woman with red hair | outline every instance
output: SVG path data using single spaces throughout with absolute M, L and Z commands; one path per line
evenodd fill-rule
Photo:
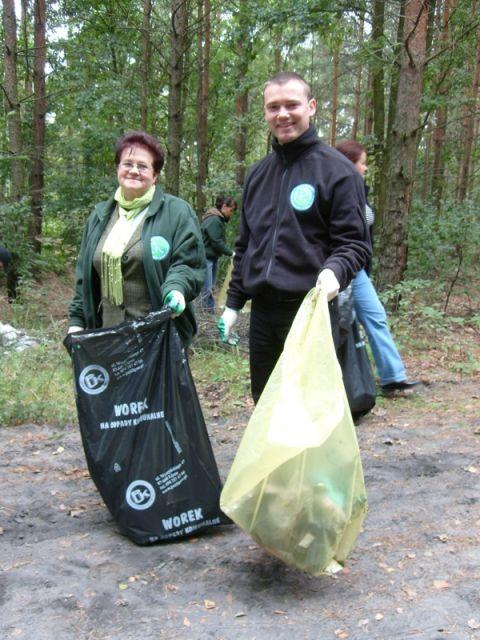
M 385 310 L 369 277 L 370 264 L 365 268 L 358 272 L 352 281 L 352 285 L 355 311 L 358 319 L 366 331 L 379 377 L 382 390 L 386 395 L 416 386 L 418 381 L 408 381 L 404 364 L 389 329 Z M 367 153 L 365 147 L 356 141 L 352 140 L 347 140 L 337 144 L 336 149 L 348 158 L 355 166 L 363 178 L 367 170 Z M 370 231 L 370 238 L 374 219 L 374 213 L 367 201 L 365 215 Z M 367 196 L 369 187 L 365 186 Z

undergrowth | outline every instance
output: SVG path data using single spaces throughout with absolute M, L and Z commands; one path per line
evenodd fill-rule
M 65 301 L 57 301 L 57 309 L 52 313 L 52 302 L 59 293 L 59 285 L 49 291 L 40 287 L 25 290 L 20 301 L 13 305 L 0 306 L 2 323 L 9 323 L 41 341 L 40 345 L 21 352 L 0 350 L 2 373 L 0 387 L 0 426 L 11 426 L 24 423 L 53 424 L 65 425 L 77 423 L 70 358 L 62 344 L 67 328 Z M 436 300 L 434 283 L 420 279 L 404 282 L 385 294 L 385 301 L 390 296 L 401 297 L 400 311 L 389 315 L 390 326 L 403 355 L 412 354 L 421 360 L 424 353 L 437 354 L 442 353 L 446 356 L 447 366 L 453 373 L 470 376 L 480 372 L 480 352 L 478 348 L 478 338 L 480 334 L 480 312 L 475 306 L 452 305 L 451 309 L 456 311 L 456 315 L 446 314 Z M 246 407 L 246 400 L 250 398 L 248 358 L 245 352 L 238 349 L 224 349 L 206 333 L 204 340 L 196 341 L 190 355 L 190 364 L 204 412 L 226 417 Z

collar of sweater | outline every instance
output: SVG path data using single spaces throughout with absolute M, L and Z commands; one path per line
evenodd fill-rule
M 273 150 L 281 159 L 286 164 L 290 164 L 296 160 L 299 156 L 312 146 L 321 142 L 314 125 L 310 125 L 308 129 L 297 138 L 291 142 L 281 145 L 276 138 L 273 138 L 272 146 Z

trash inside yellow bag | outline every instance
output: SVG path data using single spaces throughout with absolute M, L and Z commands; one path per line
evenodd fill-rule
M 353 547 L 367 510 L 367 502 L 358 443 L 333 343 L 326 295 L 312 290 L 301 305 L 288 336 L 281 356 L 251 417 L 221 495 L 220 504 L 223 511 L 262 546 L 288 564 L 317 575 L 330 570 L 337 563 L 342 564 Z

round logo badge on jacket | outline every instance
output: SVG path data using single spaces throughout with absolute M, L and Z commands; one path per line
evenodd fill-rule
M 151 236 L 151 248 L 152 256 L 154 260 L 163 260 L 168 254 L 170 250 L 170 246 L 168 242 L 164 237 L 160 236 Z
M 293 208 L 299 211 L 306 211 L 311 208 L 314 202 L 315 198 L 315 187 L 307 183 L 298 185 L 291 191 L 290 196 L 290 201 Z

